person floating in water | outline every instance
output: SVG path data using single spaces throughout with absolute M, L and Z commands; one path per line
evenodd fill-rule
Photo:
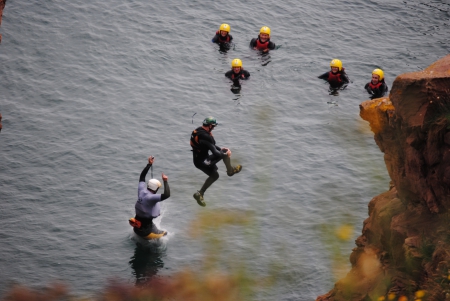
M 204 200 L 204 194 L 208 188 L 219 178 L 218 167 L 215 165 L 222 159 L 227 169 L 227 175 L 231 177 L 235 174 L 240 172 L 242 168 L 242 165 L 231 166 L 231 150 L 225 147 L 221 148 L 217 146 L 214 138 L 212 134 L 212 131 L 218 124 L 215 117 L 208 117 L 203 120 L 202 126 L 197 128 L 191 133 L 190 144 L 192 148 L 193 156 L 193 162 L 196 168 L 197 168 L 204 172 L 208 177 L 200 190 L 196 192 L 193 196 L 199 205 L 204 207 L 206 204 Z M 209 150 L 213 154 L 209 155 Z
M 349 82 L 349 79 L 345 71 L 345 68 L 342 67 L 342 62 L 338 59 L 334 59 L 330 62 L 330 66 L 331 70 L 319 76 L 318 77 L 318 78 L 326 80 L 330 85 L 330 90 L 337 91 L 335 90 L 341 89 L 345 89 Z
M 227 71 L 225 74 L 226 77 L 230 79 L 239 86 L 239 80 L 245 80 L 249 78 L 250 77 L 250 73 L 246 70 L 243 69 L 243 65 L 241 60 L 236 58 L 232 60 L 231 65 L 231 70 Z
M 371 82 L 367 83 L 364 87 L 371 96 L 371 99 L 383 97 L 388 91 L 388 88 L 384 80 L 384 74 L 383 70 L 379 69 L 374 69 L 372 72 L 372 77 Z
M 265 26 L 263 26 L 260 30 L 260 32 L 258 36 L 258 38 L 253 38 L 250 43 L 250 48 L 261 51 L 261 52 L 266 53 L 270 50 L 272 50 L 276 48 L 276 44 L 271 41 L 270 40 L 270 35 L 271 31 L 269 27 Z
M 219 29 L 216 33 L 214 37 L 212 38 L 212 42 L 215 43 L 219 45 L 221 49 L 229 49 L 231 46 L 233 38 L 230 34 L 230 27 L 229 25 L 224 23 L 220 25 Z
M 160 215 L 160 202 L 170 197 L 170 189 L 168 183 L 168 177 L 162 172 L 162 179 L 164 183 L 164 194 L 155 194 L 161 186 L 160 180 L 154 179 L 150 179 L 146 186 L 145 178 L 154 161 L 154 157 L 150 156 L 148 159 L 148 164 L 143 170 L 140 175 L 138 187 L 138 199 L 135 205 L 135 217 L 129 220 L 130 225 L 134 227 L 134 231 L 137 235 L 146 239 L 150 239 L 159 238 L 166 235 L 168 232 L 159 230 L 153 222 L 153 219 Z

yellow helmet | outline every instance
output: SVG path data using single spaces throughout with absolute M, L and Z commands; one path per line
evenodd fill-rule
M 270 32 L 271 32 L 270 28 L 266 26 L 263 26 L 260 30 L 260 35 L 261 33 L 268 34 L 270 37 Z
M 219 30 L 221 31 L 225 31 L 229 33 L 230 31 L 230 26 L 228 24 L 224 23 L 222 25 L 221 23 Z
M 330 67 L 337 67 L 340 72 L 342 69 L 342 64 L 341 60 L 337 59 L 333 59 L 330 63 Z
M 383 80 L 384 76 L 384 74 L 383 70 L 379 69 L 374 69 L 372 72 L 372 74 L 375 74 L 379 76 L 379 81 Z
M 233 59 L 231 63 L 231 66 L 232 68 L 237 67 L 241 67 L 242 69 L 242 62 L 241 60 L 236 58 L 237 59 Z

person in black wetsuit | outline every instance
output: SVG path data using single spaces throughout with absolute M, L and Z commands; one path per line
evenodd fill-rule
M 224 23 L 225 24 L 221 24 L 219 29 L 216 33 L 214 37 L 212 38 L 212 42 L 218 44 L 222 50 L 227 50 L 231 47 L 233 38 L 229 33 L 230 33 L 230 27 L 229 25 Z
M 271 32 L 269 27 L 265 26 L 263 26 L 260 30 L 260 32 L 258 36 L 258 38 L 253 38 L 250 43 L 250 48 L 261 51 L 261 52 L 266 53 L 270 50 L 272 50 L 276 48 L 276 47 L 275 43 L 271 42 L 270 39 L 270 34 Z
M 330 90 L 332 90 L 345 89 L 349 82 L 349 79 L 345 71 L 345 68 L 342 67 L 342 63 L 339 59 L 334 59 L 330 62 L 330 66 L 331 70 L 319 76 L 318 77 L 318 78 L 326 80 L 330 85 Z
M 156 179 L 150 179 L 146 186 L 145 179 L 146 175 L 148 172 L 154 161 L 154 157 L 150 156 L 148 159 L 148 164 L 143 170 L 140 175 L 138 187 L 138 199 L 135 205 L 135 217 L 129 220 L 130 225 L 134 228 L 134 232 L 141 237 L 148 239 L 159 238 L 167 234 L 167 232 L 159 230 L 154 224 L 152 220 L 160 215 L 160 202 L 170 197 L 170 189 L 168 183 L 168 177 L 162 172 L 162 179 L 164 183 L 164 194 L 156 194 L 161 185 L 161 183 Z
M 222 160 L 226 166 L 228 176 L 232 176 L 241 171 L 242 167 L 241 165 L 231 166 L 231 150 L 227 148 L 221 148 L 217 146 L 214 138 L 211 132 L 218 124 L 213 116 L 205 118 L 201 127 L 199 127 L 192 132 L 190 140 L 190 144 L 192 148 L 193 156 L 193 162 L 195 166 L 209 176 L 200 190 L 193 195 L 198 204 L 204 207 L 206 204 L 203 197 L 205 192 L 219 177 L 218 168 L 215 164 Z M 208 155 L 210 151 L 212 154 Z
M 239 59 L 234 59 L 231 63 L 231 65 L 232 69 L 226 72 L 225 75 L 228 78 L 232 80 L 234 85 L 236 86 L 240 86 L 239 81 L 240 80 L 245 80 L 249 78 L 250 77 L 250 73 L 248 71 L 243 69 L 242 61 Z
M 367 83 L 364 88 L 366 89 L 366 91 L 372 96 L 369 98 L 373 99 L 382 97 L 388 92 L 388 88 L 384 80 L 384 74 L 383 70 L 379 69 L 374 69 L 372 72 L 372 77 L 371 82 Z

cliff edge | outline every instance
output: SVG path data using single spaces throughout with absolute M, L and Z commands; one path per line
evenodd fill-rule
M 0 0 L 0 26 L 1 24 L 3 12 L 4 6 L 5 8 L 6 0 Z M 0 42 L 1 44 L 1 39 L 2 37 L 0 33 L 0 35 Z
M 389 97 L 381 98 L 363 102 L 360 106 L 360 117 L 369 122 L 377 145 L 384 154 L 385 164 L 392 182 L 389 190 L 373 198 L 369 204 L 369 217 L 364 221 L 362 235 L 355 240 L 356 246 L 349 257 L 352 267 L 349 273 L 335 284 L 334 288 L 326 294 L 318 297 L 315 301 L 368 300 L 450 300 L 450 146 L 450 54 L 421 71 L 403 74 L 396 78 Z

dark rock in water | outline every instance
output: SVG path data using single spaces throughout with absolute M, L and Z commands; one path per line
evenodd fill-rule
M 369 217 L 364 221 L 362 235 L 356 239 L 356 247 L 350 256 L 352 268 L 345 278 L 338 281 L 330 292 L 317 298 L 322 301 L 357 300 L 378 300 L 383 297 L 387 300 L 398 300 L 402 295 L 413 301 L 416 293 L 425 294 L 425 300 L 450 300 L 450 229 L 449 225 L 450 193 L 450 54 L 421 71 L 403 74 L 395 78 L 390 96 L 363 102 L 360 106 L 360 116 L 370 123 L 376 143 L 384 154 L 385 163 L 392 182 L 390 190 L 375 197 L 369 203 Z

